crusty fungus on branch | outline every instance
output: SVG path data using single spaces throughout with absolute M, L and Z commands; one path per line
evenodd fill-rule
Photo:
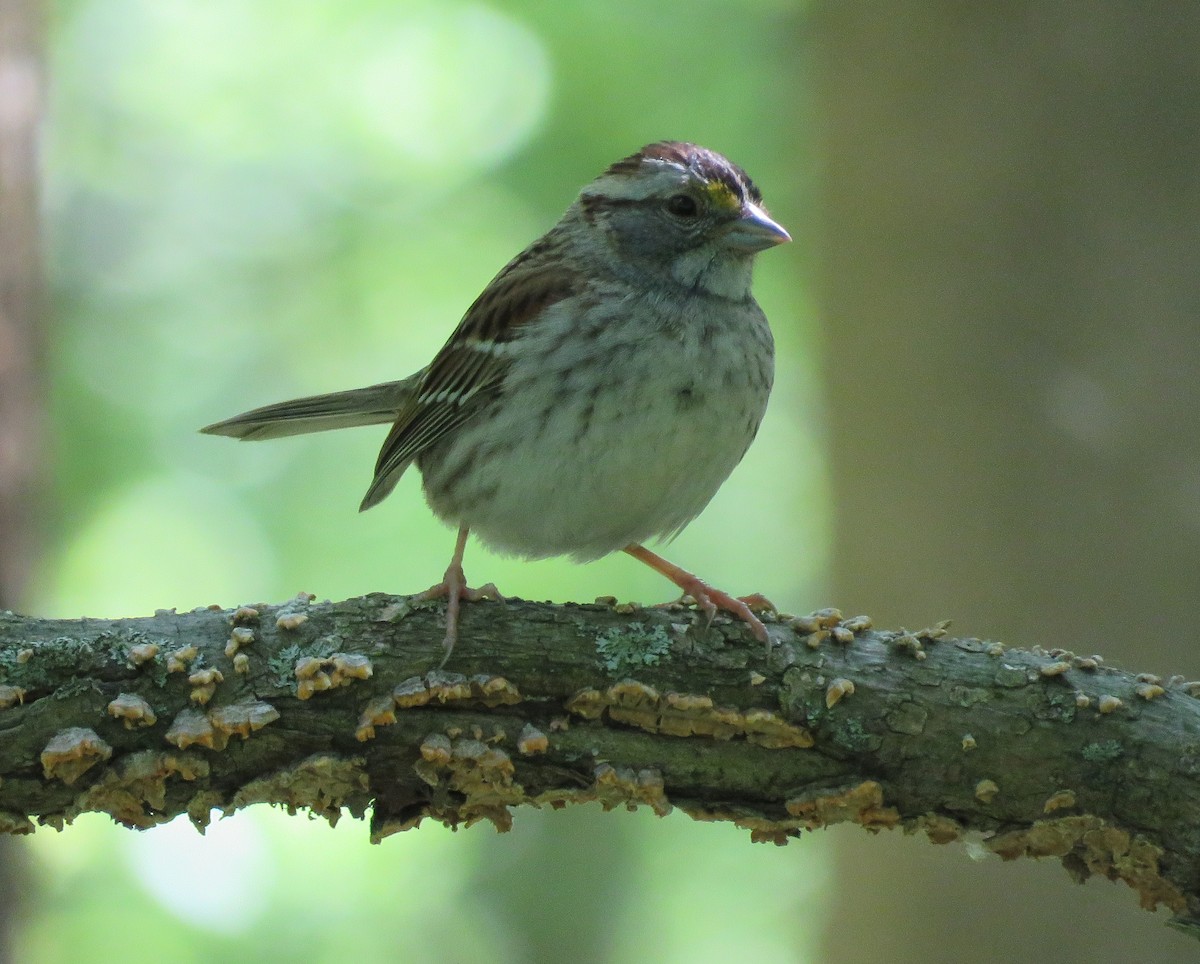
M 653 610 L 607 600 L 585 607 L 490 601 L 466 607 L 452 670 L 434 669 L 441 657 L 440 611 L 384 595 L 324 604 L 303 593 L 285 604 L 161 613 L 141 620 L 32 620 L 0 612 L 0 832 L 30 833 L 37 824 L 62 827 L 80 813 L 101 810 L 128 827 L 154 826 L 184 812 L 201 830 L 213 816 L 261 802 L 336 819 L 370 816 L 373 841 L 432 819 L 457 827 L 485 821 L 507 830 L 518 806 L 556 807 L 585 802 L 732 822 L 758 841 L 782 844 L 811 830 L 846 821 L 874 832 L 895 827 L 944 844 L 970 836 L 1001 857 L 1054 856 L 1078 879 L 1096 873 L 1134 886 L 1144 906 L 1167 905 L 1185 927 L 1200 919 L 1200 698 L 1200 681 L 1123 673 L 1096 656 L 949 636 L 945 622 L 918 631 L 875 630 L 869 618 L 826 609 L 805 616 L 763 615 L 773 643 L 770 653 L 724 616 L 707 625 L 679 606 Z
M 72 727 L 61 731 L 54 736 L 41 753 L 41 761 L 45 780 L 58 779 L 69 786 L 96 764 L 109 759 L 112 755 L 112 748 L 90 728 Z

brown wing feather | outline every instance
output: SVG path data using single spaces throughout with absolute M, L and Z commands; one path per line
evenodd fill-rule
M 388 495 L 406 468 L 419 453 L 454 430 L 475 413 L 477 404 L 497 390 L 510 363 L 503 348 L 520 334 L 521 329 L 544 310 L 578 290 L 574 274 L 558 269 L 549 270 L 538 256 L 546 249 L 547 239 L 541 239 L 511 262 L 473 303 L 450 338 L 429 365 L 412 401 L 400 412 L 379 453 L 374 477 L 359 510 L 370 508 Z

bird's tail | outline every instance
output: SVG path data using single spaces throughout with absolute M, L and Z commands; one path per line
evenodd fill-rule
M 357 389 L 301 398 L 264 406 L 202 428 L 200 432 L 248 440 L 263 440 L 329 430 L 393 422 L 401 411 L 412 399 L 420 373 L 403 380 L 384 383 Z

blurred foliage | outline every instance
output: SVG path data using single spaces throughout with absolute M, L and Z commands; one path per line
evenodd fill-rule
M 495 270 L 554 221 L 581 185 L 617 158 L 661 137 L 691 139 L 727 153 L 753 173 L 776 216 L 797 234 L 807 215 L 806 101 L 794 43 L 803 9 L 782 0 L 584 4 L 254 0 L 61 0 L 52 7 L 46 208 L 53 313 L 56 524 L 31 610 L 56 615 L 136 615 L 153 609 L 283 599 L 303 588 L 328 598 L 424 588 L 443 571 L 453 539 L 424 506 L 415 472 L 379 510 L 355 513 L 383 432 L 364 430 L 246 446 L 196 435 L 199 425 L 269 401 L 400 377 L 424 365 Z M 91 820 L 34 839 L 46 896 L 24 935 L 23 959 L 187 960 L 237 956 L 268 960 L 388 960 L 631 960 L 652 953 L 659 960 L 800 960 L 812 949 L 812 889 L 823 874 L 811 850 L 754 848 L 733 828 L 585 811 L 518 815 L 515 831 L 500 838 L 479 827 L 454 840 L 434 826 L 368 847 L 365 828 L 253 812 L 214 826 L 203 840 L 183 823 L 137 836 Z M 828 533 L 817 375 L 801 248 L 763 257 L 757 286 L 781 347 L 776 394 L 757 444 L 703 517 L 676 541 L 670 556 L 736 592 L 761 591 L 792 610 L 815 601 Z M 500 559 L 471 544 L 466 572 L 516 595 L 564 600 L 611 594 L 653 603 L 671 595 L 662 579 L 624 557 L 585 566 Z

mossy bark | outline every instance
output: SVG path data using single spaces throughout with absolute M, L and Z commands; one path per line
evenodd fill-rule
M 229 812 L 255 802 L 370 818 L 374 840 L 430 817 L 453 824 L 487 818 L 507 828 L 514 807 L 599 800 L 608 806 L 679 807 L 699 819 L 734 821 L 759 839 L 781 843 L 809 828 L 849 819 L 871 829 L 899 826 L 945 843 L 975 831 L 1002 857 L 1057 855 L 1077 879 L 1097 872 L 1132 885 L 1147 908 L 1166 903 L 1184 926 L 1200 917 L 1200 706 L 1188 682 L 1137 677 L 1087 657 L 952 638 L 939 627 L 914 633 L 876 631 L 832 612 L 770 622 L 771 653 L 723 618 L 707 630 L 692 611 L 486 602 L 465 607 L 460 642 L 446 670 L 440 670 L 441 611 L 374 594 L 343 602 L 175 612 L 128 620 L 39 620 L 0 612 L 0 819 L 8 832 L 30 832 L 36 822 L 61 825 L 83 811 L 102 810 L 128 826 L 149 826 L 185 812 L 202 828 L 214 807 Z

